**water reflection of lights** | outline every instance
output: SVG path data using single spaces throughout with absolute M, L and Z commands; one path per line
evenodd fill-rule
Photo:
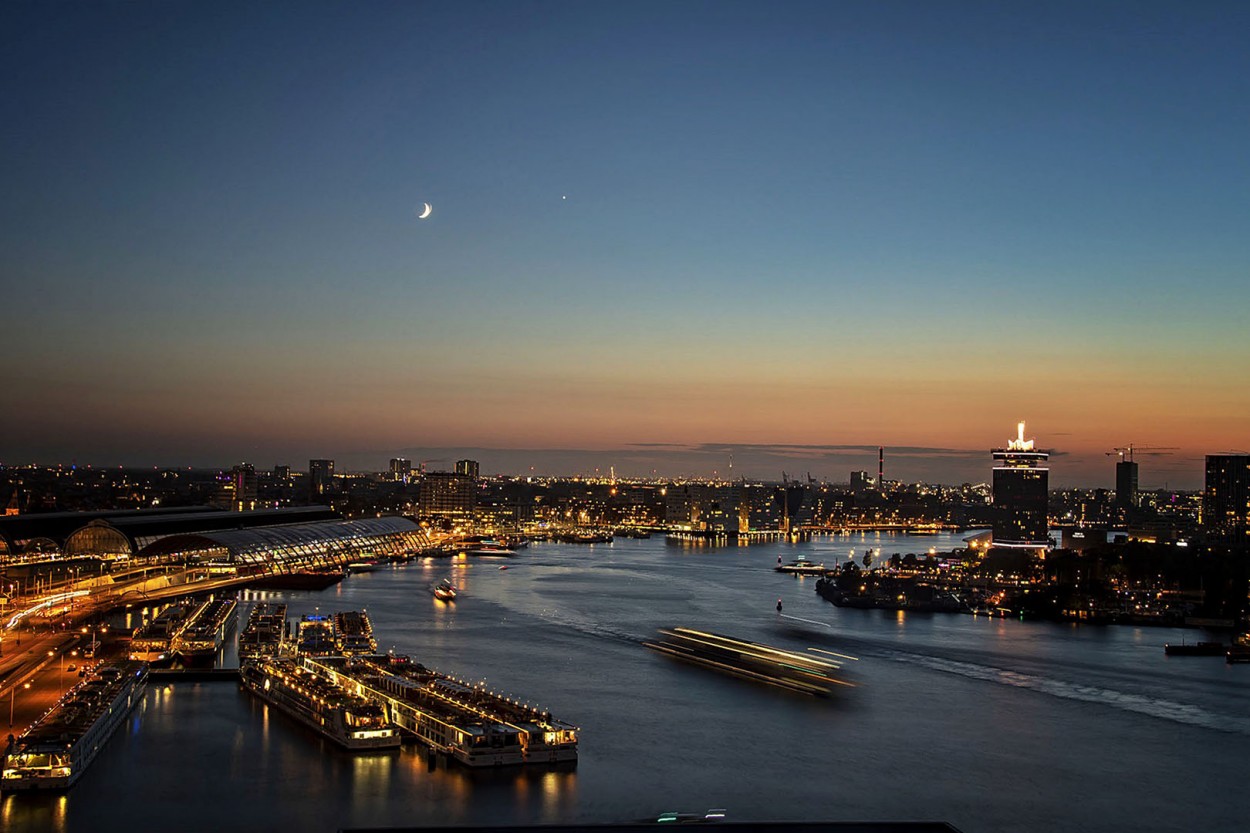
M 356 777 L 352 786 L 357 799 L 399 788 L 421 785 L 422 789 L 434 789 L 448 797 L 449 818 L 454 820 L 470 810 L 475 791 L 490 785 L 511 787 L 513 808 L 519 816 L 528 817 L 527 808 L 536 803 L 541 805 L 543 819 L 553 822 L 566 817 L 575 797 L 576 776 L 574 764 L 560 764 L 545 768 L 471 769 L 448 760 L 445 756 L 432 754 L 426 747 L 417 744 L 404 746 L 400 752 L 379 756 L 365 756 L 353 763 Z M 366 778 L 367 787 L 362 793 L 360 783 Z
M 379 754 L 362 754 L 354 756 L 352 760 L 352 790 L 355 798 L 360 801 L 368 800 L 373 795 L 386 794 L 398 754 L 392 752 Z
M 573 771 L 557 771 L 553 770 L 542 774 L 543 813 L 546 820 L 552 821 L 565 817 L 564 809 L 572 803 L 575 798 L 576 790 L 576 777 Z
M 402 748 L 398 756 L 392 755 L 387 757 L 393 762 L 397 761 L 410 782 L 431 781 L 448 794 L 453 806 L 467 810 L 467 803 L 471 797 L 471 772 L 457 767 L 449 767 L 445 758 L 430 755 L 425 747 L 418 745 L 409 745 Z
M 60 833 L 65 832 L 68 804 L 68 797 L 63 794 L 54 796 L 34 794 L 18 795 L 9 792 L 0 801 L 0 829 L 6 830 L 22 828 Z

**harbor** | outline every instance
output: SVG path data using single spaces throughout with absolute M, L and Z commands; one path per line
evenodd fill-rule
M 1043 833 L 998 797 L 1021 766 L 1061 772 L 1069 755 L 1093 755 L 1116 744 L 1132 744 L 1089 783 L 1116 803 L 1115 821 L 1155 832 L 1194 824 L 1225 830 L 1239 800 L 1193 809 L 1181 797 L 1199 783 L 1183 773 L 1143 777 L 1149 759 L 1182 750 L 1225 764 L 1202 782 L 1227 791 L 1250 729 L 1241 713 L 1240 680 L 1247 666 L 1211 659 L 1165 656 L 1164 642 L 1196 641 L 1193 632 L 837 608 L 813 593 L 814 577 L 774 573 L 778 558 L 828 564 L 869 547 L 903 551 L 905 538 L 881 534 L 745 547 L 674 549 L 659 535 L 595 548 L 537 541 L 501 570 L 488 560 L 416 560 L 350 576 L 324 591 L 249 589 L 238 596 L 238 638 L 224 646 L 220 670 L 171 668 L 152 672 L 146 696 L 66 797 L 60 830 L 70 833 L 106 833 L 157 823 L 164 796 L 208 770 L 231 774 L 190 799 L 196 813 L 187 830 L 201 833 L 237 822 L 231 808 L 255 795 L 276 796 L 283 813 L 260 806 L 251 811 L 255 827 L 276 827 L 294 820 L 306 828 L 400 826 L 416 824 L 530 824 L 639 818 L 639 794 L 661 807 L 728 806 L 731 819 L 771 819 L 781 801 L 798 817 L 818 817 L 825 806 L 804 784 L 814 778 L 839 785 L 841 818 L 875 818 L 888 806 L 911 818 L 946 818 L 966 833 L 990 833 L 1003 827 Z M 409 740 L 391 751 L 353 752 L 243 687 L 238 676 L 240 639 L 283 605 L 286 620 L 367 610 L 378 651 L 347 659 L 336 651 L 299 660 L 354 679 L 399 701 L 400 683 L 419 689 L 423 678 L 399 674 L 404 658 L 465 687 L 439 689 L 450 694 L 485 691 L 577 725 L 577 762 L 470 766 L 400 727 Z M 666 656 L 643 645 L 672 624 L 843 664 L 835 697 L 808 696 Z M 56 806 L 16 791 L 4 799 L 11 830 L 43 830 Z M 999 785 L 972 814 L 948 796 L 968 776 Z M 749 759 L 751 767 L 805 772 L 804 778 L 756 785 L 740 776 Z M 1065 794 L 1058 779 L 1041 779 L 1036 786 L 1039 804 L 1061 814 Z M 41 670 L 36 687 L 78 680 L 57 655 Z M 455 604 L 439 603 L 427 590 L 449 574 L 462 592 Z M 100 814 L 120 789 L 135 796 L 126 821 Z M 491 754 L 514 754 L 526 724 L 521 715 L 497 721 L 518 740 Z M 1062 752 L 1028 725 L 1066 726 Z M 899 792 L 883 772 L 916 772 L 914 787 Z M 19 686 L 15 700 L 19 721 L 28 696 Z M 948 539 L 925 537 L 922 545 L 943 548 Z M 860 658 L 852 664 L 813 649 Z M 905 734 L 907 745 L 881 742 Z M 266 633 L 283 632 L 271 617 Z

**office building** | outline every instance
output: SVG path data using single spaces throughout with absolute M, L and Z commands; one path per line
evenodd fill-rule
M 412 467 L 411 460 L 404 458 L 392 458 L 389 462 L 389 469 L 392 480 L 407 483 L 409 479 Z
M 1250 545 L 1250 455 L 1238 454 L 1206 455 L 1205 487 L 1203 499 L 1202 520 L 1203 529 L 1211 539 L 1241 546 Z
M 422 477 L 419 498 L 420 514 L 425 517 L 437 516 L 451 518 L 462 518 L 471 516 L 475 508 L 476 490 L 476 481 L 468 476 L 457 472 L 428 472 Z
M 670 524 L 686 527 L 692 530 L 731 533 L 745 532 L 749 519 L 749 513 L 743 515 L 741 487 L 737 484 L 726 485 L 699 483 L 671 484 L 665 489 L 665 521 Z
M 235 511 L 250 511 L 256 509 L 258 504 L 258 478 L 254 467 L 247 463 L 242 463 L 231 468 L 230 478 L 233 488 L 232 500 L 229 508 Z
M 309 492 L 311 497 L 315 498 L 331 491 L 333 486 L 334 470 L 334 461 L 327 459 L 310 459 L 309 464 Z
M 1115 502 L 1120 508 L 1129 508 L 1137 505 L 1138 476 L 1138 464 L 1131 460 L 1120 460 L 1116 465 L 1116 479 Z
M 455 465 L 455 473 L 469 477 L 475 480 L 479 478 L 479 464 L 476 460 L 458 460 Z
M 233 510 L 235 505 L 235 487 L 232 472 L 218 472 L 215 476 L 215 480 L 209 501 L 209 505 L 222 510 Z
M 1048 547 L 1048 452 L 1034 447 L 1034 440 L 1024 440 L 1024 422 L 1018 423 L 1018 438 L 1009 441 L 1007 448 L 992 450 L 994 463 L 992 482 L 994 517 L 992 535 L 992 546 L 1036 549 Z

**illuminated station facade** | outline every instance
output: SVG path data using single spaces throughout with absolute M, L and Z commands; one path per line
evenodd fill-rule
M 1024 422 L 1019 422 L 1017 438 L 1009 441 L 1006 448 L 991 450 L 994 460 L 992 486 L 995 514 L 992 533 L 992 546 L 1029 549 L 1044 549 L 1049 546 L 1048 523 L 1048 451 L 1035 448 L 1033 439 L 1024 439 Z

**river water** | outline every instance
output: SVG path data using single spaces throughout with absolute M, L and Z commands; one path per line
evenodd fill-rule
M 879 547 L 883 554 L 950 550 L 958 538 L 869 535 L 727 548 L 683 547 L 657 538 L 591 546 L 537 543 L 510 560 L 425 561 L 354 576 L 323 592 L 244 593 L 241 615 L 258 599 L 287 601 L 291 614 L 367 608 L 382 646 L 544 707 L 582 730 L 576 767 L 472 772 L 440 760 L 430 763 L 419 746 L 375 756 L 351 756 L 225 682 L 157 684 L 74 789 L 65 797 L 6 796 L 0 806 L 0 829 L 89 833 L 144 830 L 215 831 L 222 829 L 328 831 L 341 827 L 630 821 L 668 812 L 726 808 L 731 820 L 944 820 L 969 833 L 1000 831 L 1243 831 L 1250 825 L 1250 792 L 1244 788 L 1250 749 L 1250 666 L 1229 666 L 1217 658 L 1166 658 L 1161 645 L 1197 633 L 1145 628 L 1064 625 L 967 616 L 836 609 L 814 594 L 814 580 L 773 573 L 778 556 L 828 562 Z M 678 663 L 644 648 L 640 642 L 673 625 L 691 626 L 798 650 L 815 647 L 855 656 L 846 669 L 857 686 L 823 702 Z M 453 606 L 434 601 L 427 588 L 449 573 L 463 590 Z

